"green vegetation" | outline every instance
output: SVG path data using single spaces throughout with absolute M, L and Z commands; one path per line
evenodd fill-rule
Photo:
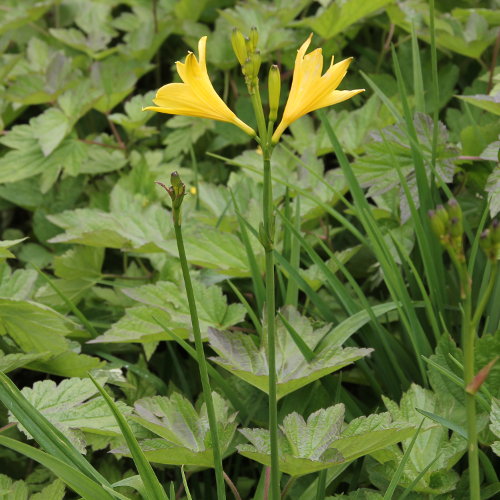
M 242 499 L 265 500 L 489 499 L 499 495 L 498 460 L 500 453 L 500 222 L 500 65 L 500 5 L 497 0 L 241 0 L 5 0 L 0 8 L 0 500 L 109 500 Z

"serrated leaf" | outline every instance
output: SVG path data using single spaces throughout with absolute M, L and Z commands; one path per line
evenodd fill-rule
M 342 455 L 337 451 L 329 447 L 339 434 L 343 423 L 344 411 L 344 406 L 340 404 L 325 409 L 321 409 L 310 415 L 306 422 L 299 414 L 293 413 L 285 417 L 278 436 L 280 452 L 280 470 L 292 476 L 299 476 L 328 468 L 345 461 Z M 270 465 L 270 442 L 269 431 L 264 429 L 241 429 L 240 432 L 253 444 L 239 445 L 238 450 L 241 454 L 266 465 Z
M 340 33 L 344 32 L 352 25 L 364 18 L 373 14 L 380 9 L 394 2 L 394 0 L 376 0 L 369 2 L 362 0 L 346 0 L 342 2 L 331 3 L 326 7 L 318 9 L 314 17 L 307 17 L 295 23 L 296 25 L 309 27 L 324 39 L 329 39 Z
M 327 325 L 315 330 L 308 319 L 302 316 L 292 307 L 282 309 L 282 314 L 299 334 L 310 349 L 315 352 L 315 358 L 309 363 L 291 337 L 283 323 L 278 319 L 276 323 L 276 350 L 277 394 L 280 398 L 322 377 L 340 369 L 369 354 L 373 350 L 369 349 L 348 348 L 342 349 L 339 345 L 326 346 L 320 350 L 314 351 L 321 340 L 331 327 Z M 225 332 L 209 329 L 209 336 L 210 344 L 219 356 L 211 359 L 230 372 L 254 386 L 267 393 L 268 384 L 267 346 L 264 341 L 259 348 L 250 335 L 234 332 Z
M 85 453 L 85 440 L 83 431 L 104 435 L 113 436 L 120 435 L 119 428 L 108 406 L 102 398 L 94 398 L 98 392 L 90 379 L 71 378 L 62 381 L 58 386 L 54 381 L 48 380 L 36 382 L 32 388 L 26 387 L 21 391 L 24 396 L 36 409 L 69 438 L 72 443 L 80 452 Z M 130 414 L 131 409 L 121 402 L 120 411 Z M 29 437 L 31 436 L 22 425 L 18 424 L 19 428 Z M 8 421 L 15 422 L 14 418 L 11 414 Z
M 16 245 L 21 242 L 27 239 L 28 238 L 19 238 L 21 239 L 11 240 L 1 240 L 0 243 L 0 261 L 3 259 L 9 258 L 13 258 L 16 256 L 7 249 L 9 248 Z
M 419 434 L 415 441 L 399 483 L 403 487 L 407 487 L 425 469 L 429 462 L 429 457 L 439 457 L 417 483 L 414 487 L 414 491 L 429 494 L 442 494 L 454 489 L 459 477 L 451 468 L 461 457 L 465 453 L 467 446 L 467 441 L 456 433 L 452 433 L 450 438 L 448 429 L 441 426 L 437 426 Z M 443 414 L 446 408 L 453 404 L 453 400 L 445 394 L 439 394 L 439 398 L 432 392 L 413 384 L 403 396 L 399 405 L 383 397 L 384 402 L 393 419 L 418 426 L 423 416 L 415 409 L 420 408 L 437 415 Z M 401 450 L 393 448 L 392 452 L 395 454 L 391 460 L 373 469 L 389 480 L 395 472 L 403 454 Z M 410 439 L 406 439 L 402 444 L 403 452 L 410 444 Z
M 156 317 L 170 327 L 175 333 L 183 338 L 188 338 L 192 331 L 189 307 L 184 288 L 170 282 L 159 282 L 153 285 L 145 285 L 135 288 L 122 289 L 127 296 L 146 306 L 135 306 L 127 309 L 125 315 L 102 335 L 90 342 L 150 342 L 160 340 L 172 340 L 154 318 Z M 227 328 L 242 321 L 245 316 L 245 308 L 239 304 L 228 304 L 219 286 L 207 286 L 197 281 L 194 287 L 195 298 L 198 308 L 198 314 L 202 335 L 206 337 L 208 328 Z
M 414 163 L 407 131 L 399 124 L 384 128 L 380 133 L 372 133 L 373 141 L 365 147 L 365 155 L 361 157 L 353 164 L 353 168 L 359 179 L 361 186 L 368 188 L 367 196 L 379 196 L 395 188 L 399 190 L 401 218 L 404 223 L 410 216 L 410 211 L 407 199 L 402 188 L 398 171 L 394 164 L 397 160 L 401 174 L 406 180 L 416 206 L 419 205 Z M 455 169 L 453 160 L 458 154 L 457 148 L 449 144 L 448 137 L 448 132 L 444 124 L 439 121 L 438 128 L 438 136 L 435 171 L 444 182 L 451 182 Z M 433 126 L 432 120 L 429 116 L 422 113 L 417 113 L 413 123 L 415 127 L 423 158 L 427 176 L 432 174 L 432 148 Z
M 147 429 L 160 437 L 141 441 L 140 443 L 147 458 L 154 462 L 175 465 L 185 465 L 209 467 L 213 467 L 213 458 L 209 425 L 205 403 L 198 412 L 187 399 L 178 393 L 174 393 L 169 397 L 157 396 L 141 399 L 135 403 L 136 421 Z M 222 453 L 227 454 L 232 451 L 230 447 L 237 425 L 235 420 L 236 414 L 230 412 L 229 406 L 217 393 L 212 392 L 219 434 L 219 441 Z
M 8 373 L 16 369 L 27 365 L 33 361 L 43 358 L 48 356 L 48 353 L 20 353 L 6 354 L 0 349 L 0 370 L 4 373 Z
M 101 269 L 104 258 L 104 249 L 98 248 L 77 246 L 54 258 L 54 273 L 60 278 L 69 280 L 76 279 L 80 279 L 89 280 L 94 282 L 101 278 Z
M 60 353 L 68 349 L 68 341 L 64 338 L 73 332 L 76 327 L 74 323 L 50 308 L 34 302 L 15 300 L 0 298 L 0 328 L 7 332 L 25 352 L 43 352 Z
M 498 94 L 492 95 L 477 94 L 475 95 L 465 95 L 457 96 L 458 98 L 467 102 L 475 106 L 488 111 L 496 115 L 500 115 L 500 92 L 496 93 Z
M 51 483 L 43 488 L 40 492 L 31 495 L 30 500 L 63 500 L 65 495 L 65 486 L 64 482 L 59 479 L 57 479 Z
M 37 139 L 44 156 L 50 155 L 62 141 L 69 131 L 70 129 L 70 123 L 66 115 L 60 110 L 56 108 L 49 108 L 43 113 L 39 115 L 30 122 L 30 126 L 34 129 L 34 137 Z

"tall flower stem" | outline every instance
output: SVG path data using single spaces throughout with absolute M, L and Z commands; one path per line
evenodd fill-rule
M 265 251 L 265 286 L 266 290 L 265 309 L 265 331 L 267 336 L 268 366 L 268 395 L 271 462 L 270 495 L 271 500 L 280 500 L 280 481 L 278 435 L 277 396 L 276 362 L 275 327 L 275 292 L 274 243 L 274 229 L 273 198 L 271 172 L 271 163 L 272 147 L 266 125 L 258 86 L 256 85 L 255 92 L 250 95 L 257 122 L 263 158 L 263 221 L 260 239 Z
M 218 430 L 213 400 L 202 339 L 194 294 L 187 261 L 183 240 L 181 221 L 181 208 L 174 206 L 172 210 L 173 220 L 176 240 L 189 307 L 194 337 L 198 363 L 205 403 L 207 408 L 207 412 L 211 436 L 216 480 L 217 500 L 225 500 L 226 496 L 225 492 L 224 475 L 222 465 L 222 457 L 219 443 Z
M 466 388 L 473 380 L 475 374 L 474 363 L 474 350 L 476 335 L 476 329 L 473 323 L 471 308 L 471 291 L 470 278 L 465 263 L 462 263 L 462 268 L 460 273 L 461 279 L 461 288 L 465 296 L 463 301 L 462 344 L 464 356 L 464 387 Z M 469 480 L 470 500 L 480 500 L 480 483 L 477 428 L 476 415 L 476 404 L 475 395 L 466 392 L 466 411 L 467 425 L 468 447 Z

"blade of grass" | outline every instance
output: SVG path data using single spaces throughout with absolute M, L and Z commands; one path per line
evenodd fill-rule
M 108 394 L 93 377 L 89 374 L 90 378 L 106 402 L 119 426 L 141 479 L 148 494 L 148 500 L 169 500 L 167 495 L 140 446 L 131 429 L 128 423 L 114 402 Z
M 265 291 L 264 282 L 252 247 L 250 241 L 247 231 L 247 225 L 245 219 L 241 215 L 234 193 L 230 191 L 232 198 L 240 229 L 241 238 L 245 248 L 250 269 L 253 288 L 257 305 L 257 308 L 260 314 L 262 313 L 265 296 Z M 254 235 L 258 240 L 258 236 L 254 234 Z
M 53 282 L 40 268 L 33 263 L 29 263 L 37 272 L 56 293 L 63 301 L 68 308 L 80 321 L 92 338 L 96 338 L 99 334 L 91 323 L 80 310 Z
M 246 415 L 247 411 L 240 401 L 240 399 L 236 392 L 232 389 L 229 383 L 225 380 L 223 376 L 218 373 L 210 364 L 207 364 L 207 369 L 209 374 L 229 400 L 234 408 L 244 415 Z M 161 320 L 154 316 L 152 316 L 153 320 L 171 336 L 186 352 L 190 356 L 196 361 L 197 359 L 197 355 L 195 349 L 191 346 L 183 339 L 176 334 Z
M 300 266 L 300 248 L 301 250 L 300 242 L 290 230 L 286 231 L 290 236 L 290 265 L 298 269 Z M 299 292 L 297 283 L 293 279 L 289 279 L 285 299 L 285 304 L 297 307 L 298 303 L 298 294 Z M 298 194 L 295 199 L 295 205 L 294 224 L 296 232 L 300 231 L 301 220 L 300 213 L 300 197 Z
M 315 358 L 315 354 L 304 341 L 299 334 L 282 314 L 278 311 L 278 315 L 280 319 L 290 335 L 297 347 L 301 352 L 306 360 L 310 362 Z
M 51 455 L 29 445 L 10 438 L 0 436 L 0 445 L 4 446 L 21 454 L 41 464 L 51 471 L 68 485 L 73 490 L 84 499 L 91 500 L 111 500 L 116 496 L 109 493 L 98 483 L 79 470 L 72 467 L 66 463 Z
M 404 491 L 402 495 L 399 498 L 399 500 L 404 500 L 407 496 L 408 494 L 412 492 L 415 487 L 425 474 L 440 457 L 442 455 L 439 453 L 433 460 L 427 464 Z
M 423 383 L 427 386 L 427 375 L 420 356 L 431 352 L 430 346 L 414 309 L 405 284 L 401 276 L 397 271 L 398 267 L 391 254 L 369 207 L 368 203 L 337 138 L 324 113 L 320 111 L 318 114 L 321 118 L 351 190 L 357 209 L 359 218 L 370 239 L 371 247 L 380 263 L 384 272 L 384 278 L 394 302 L 399 302 L 403 305 L 399 309 L 401 320 L 405 328 L 405 332 L 413 347 Z
M 259 336 L 262 336 L 262 326 L 258 318 L 253 309 L 243 295 L 233 283 L 228 279 L 227 282 L 237 297 L 240 302 L 245 308 Z
M 413 86 L 415 101 L 415 111 L 425 113 L 425 109 L 424 88 L 422 71 L 419 47 L 418 46 L 418 39 L 415 28 L 415 24 L 413 22 L 411 30 L 413 73 Z
M 409 458 L 412 449 L 415 443 L 423 424 L 425 419 L 422 420 L 414 435 L 399 464 L 396 470 L 384 495 L 383 500 L 391 500 L 395 490 L 398 485 L 403 473 L 405 465 Z
M 416 407 L 415 410 L 437 423 L 448 429 L 457 433 L 466 440 L 467 438 L 467 433 L 466 429 L 459 425 L 445 418 L 428 411 L 421 409 Z

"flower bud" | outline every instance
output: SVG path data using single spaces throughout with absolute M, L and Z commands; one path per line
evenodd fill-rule
M 233 50 L 241 66 L 243 67 L 248 56 L 247 54 L 247 50 L 245 38 L 241 32 L 235 27 L 232 32 L 231 39 Z
M 428 215 L 430 219 L 430 223 L 432 230 L 437 237 L 443 238 L 446 233 L 446 228 L 441 217 L 433 210 L 429 210 Z
M 458 218 L 461 222 L 462 218 L 462 212 L 461 208 L 456 199 L 453 198 L 448 201 L 447 206 L 447 211 L 450 219 L 454 217 Z
M 270 69 L 268 80 L 268 85 L 269 107 L 269 120 L 273 122 L 277 120 L 277 114 L 279 106 L 280 93 L 281 83 L 280 73 L 279 69 L 277 65 L 272 65 Z
M 260 69 L 261 63 L 261 59 L 260 52 L 259 50 L 255 50 L 250 57 L 251 58 L 252 66 L 252 70 L 253 78 L 257 78 Z
M 248 51 L 252 52 L 256 50 L 258 45 L 258 32 L 257 27 L 253 26 L 250 31 L 249 42 L 249 46 L 250 50 Z

